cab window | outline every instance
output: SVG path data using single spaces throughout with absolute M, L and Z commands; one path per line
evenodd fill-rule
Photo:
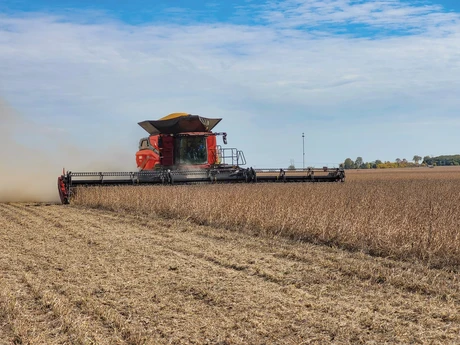
M 202 136 L 184 136 L 176 139 L 175 150 L 176 164 L 207 164 L 207 159 L 206 138 Z

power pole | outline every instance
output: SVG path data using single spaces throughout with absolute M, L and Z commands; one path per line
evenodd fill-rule
M 305 168 L 305 156 L 304 141 L 304 133 L 302 133 L 303 149 L 303 171 Z

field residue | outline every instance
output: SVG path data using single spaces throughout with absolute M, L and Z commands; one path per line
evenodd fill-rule
M 327 247 L 262 236 L 255 237 L 239 232 L 197 225 L 185 220 L 159 218 L 153 213 L 143 216 L 70 206 L 35 204 L 0 204 L 0 344 L 128 344 L 132 345 L 169 344 L 458 344 L 460 340 L 460 289 L 458 274 L 388 259 L 383 259 Z

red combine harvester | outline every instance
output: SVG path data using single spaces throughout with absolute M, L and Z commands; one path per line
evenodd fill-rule
M 211 132 L 222 119 L 213 119 L 185 113 L 173 113 L 158 120 L 150 120 L 137 123 L 148 132 L 149 136 L 141 139 L 139 143 L 139 149 L 136 153 L 136 162 L 139 170 L 135 172 L 64 172 L 58 179 L 58 190 L 62 204 L 69 204 L 76 187 L 83 186 L 137 185 L 160 184 L 230 183 L 252 182 L 344 182 L 345 174 L 343 168 L 330 170 L 326 167 L 319 169 L 297 169 L 293 170 L 275 169 L 263 169 L 243 168 L 246 162 L 243 152 L 234 148 L 224 148 L 217 144 L 217 136 L 223 136 L 223 143 L 227 145 L 227 134 L 223 132 Z

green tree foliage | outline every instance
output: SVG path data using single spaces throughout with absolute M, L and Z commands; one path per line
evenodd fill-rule
M 417 155 L 414 155 L 413 160 L 416 164 L 420 163 L 418 162 L 422 160 L 422 157 Z
M 442 156 L 433 157 L 425 156 L 422 162 L 428 165 L 439 166 L 455 166 L 460 165 L 460 155 L 440 155 Z
M 351 158 L 347 158 L 342 165 L 345 169 L 377 169 L 398 168 L 415 167 L 419 166 L 418 162 L 422 160 L 422 156 L 415 155 L 413 159 L 414 163 L 410 162 L 404 158 L 403 159 L 397 158 L 395 162 L 376 160 L 372 162 L 364 162 L 363 157 L 358 157 L 354 162 Z M 423 164 L 434 165 L 460 165 L 460 155 L 455 156 L 448 156 L 433 157 L 425 156 L 423 159 Z M 455 159 L 448 158 L 450 157 L 454 157 Z M 440 160 L 436 160 L 437 157 Z M 458 161 L 456 160 L 458 157 Z
M 346 158 L 343 165 L 344 167 L 344 169 L 351 169 L 355 168 L 355 166 L 353 160 L 351 158 L 347 158 L 347 160 Z

